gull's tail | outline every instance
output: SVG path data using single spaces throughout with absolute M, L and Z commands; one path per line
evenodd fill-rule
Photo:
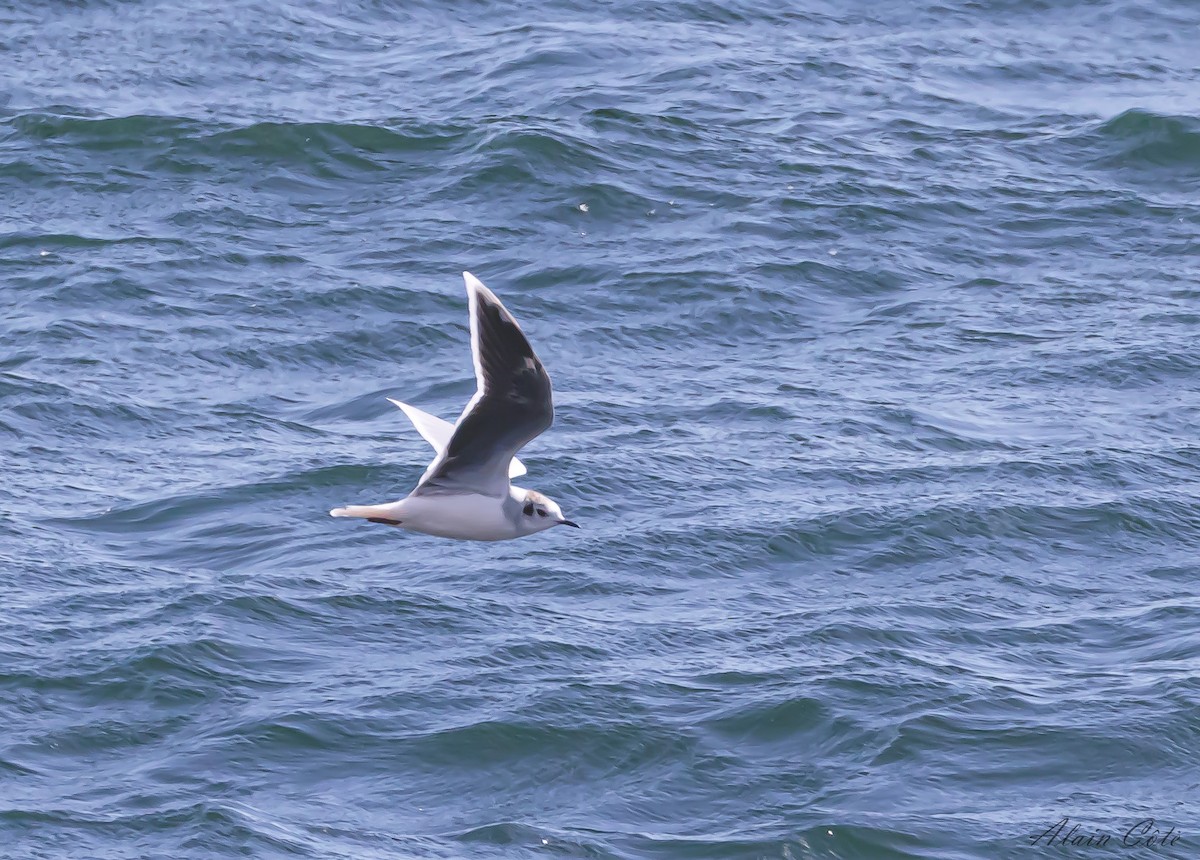
M 332 509 L 329 514 L 333 517 L 354 517 L 368 519 L 397 519 L 396 503 L 386 503 L 375 505 L 354 505 Z

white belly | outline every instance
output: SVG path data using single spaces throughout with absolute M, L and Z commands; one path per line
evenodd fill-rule
M 433 495 L 411 496 L 403 500 L 403 511 L 400 515 L 402 528 L 435 536 L 467 540 L 492 541 L 511 539 L 522 535 L 504 513 L 504 499 L 473 494 L 463 495 Z

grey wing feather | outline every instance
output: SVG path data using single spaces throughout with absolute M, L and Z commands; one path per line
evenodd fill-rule
M 470 299 L 472 346 L 478 389 L 462 414 L 444 451 L 429 467 L 414 494 L 473 491 L 502 496 L 507 492 L 509 463 L 521 448 L 551 425 L 553 418 L 551 380 L 513 317 L 495 295 L 469 273 L 464 273 Z

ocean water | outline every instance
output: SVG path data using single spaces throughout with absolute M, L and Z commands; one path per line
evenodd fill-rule
M 292 3 L 83 0 L 0 6 L 0 858 L 975 858 L 1200 856 L 1200 351 L 1200 6 L 1180 0 L 770 4 L 762 0 L 513 4 L 308 0 Z M 582 525 L 498 545 L 446 541 L 326 516 L 331 506 L 395 499 L 413 487 L 431 453 L 386 396 L 453 419 L 473 391 L 461 270 L 487 281 L 522 323 L 556 384 L 556 425 L 525 450 L 526 485 L 550 494 Z

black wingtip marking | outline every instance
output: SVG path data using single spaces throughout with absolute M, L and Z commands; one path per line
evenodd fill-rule
M 480 361 L 489 390 L 495 396 L 503 397 L 519 404 L 532 404 L 548 398 L 549 379 L 544 368 L 517 322 L 494 295 L 479 290 L 480 303 L 477 309 L 480 351 Z

